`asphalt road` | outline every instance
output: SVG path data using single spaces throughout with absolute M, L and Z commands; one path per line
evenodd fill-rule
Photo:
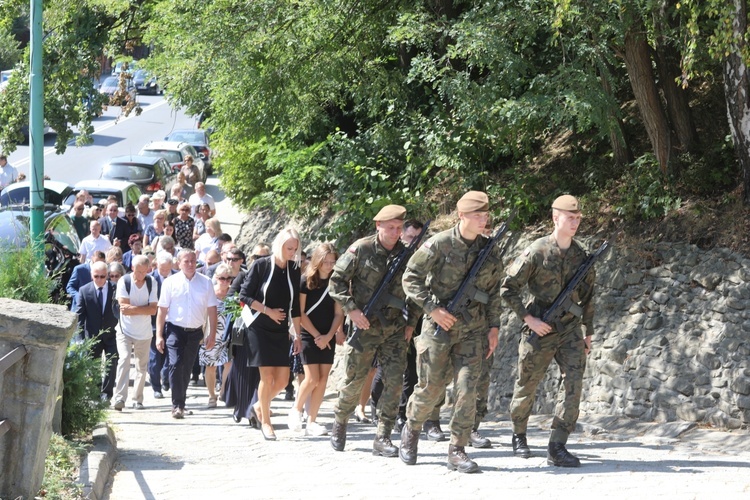
M 77 148 L 73 140 L 63 155 L 56 155 L 54 145 L 56 137 L 54 133 L 45 136 L 44 160 L 44 172 L 53 180 L 61 181 L 73 184 L 82 180 L 99 179 L 102 166 L 111 157 L 130 154 L 137 154 L 144 145 L 155 140 L 162 140 L 174 129 L 195 127 L 195 118 L 186 115 L 182 110 L 173 109 L 163 96 L 137 96 L 143 111 L 139 116 L 120 117 L 120 107 L 111 106 L 93 123 L 95 129 L 93 144 Z M 28 176 L 30 165 L 30 151 L 28 145 L 19 145 L 17 150 L 8 156 L 9 163 Z

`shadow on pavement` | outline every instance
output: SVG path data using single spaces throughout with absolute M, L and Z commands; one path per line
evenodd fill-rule
M 154 450 L 142 449 L 131 449 L 133 450 L 121 451 L 115 471 L 120 474 L 127 473 L 132 473 L 139 487 L 141 494 L 138 495 L 134 493 L 133 498 L 137 497 L 145 499 L 157 499 L 144 476 L 144 471 L 152 471 L 156 470 L 171 471 L 179 470 L 183 468 L 185 462 L 178 460 L 172 460 L 170 457 L 154 453 Z M 121 460 L 125 457 L 137 457 L 139 465 L 138 469 L 134 470 L 123 469 Z
M 208 177 L 206 184 L 206 192 L 213 197 L 214 201 L 218 203 L 223 201 L 226 199 L 226 195 L 223 192 L 218 185 L 218 179 L 213 175 Z

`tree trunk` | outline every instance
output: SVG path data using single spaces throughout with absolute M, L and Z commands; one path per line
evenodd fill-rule
M 625 46 L 624 55 L 628 76 L 649 138 L 662 174 L 666 176 L 668 172 L 671 153 L 671 146 L 670 129 L 663 109 L 652 69 L 650 54 L 650 48 L 644 36 L 645 30 L 641 20 L 637 19 L 632 22 L 625 36 Z
M 743 174 L 743 204 L 750 204 L 750 83 L 748 79 L 748 69 L 742 57 L 742 52 L 746 50 L 745 38 L 747 33 L 747 0 L 733 0 L 734 18 L 732 23 L 733 37 L 735 44 L 733 52 L 726 59 L 724 65 L 724 85 L 729 123 L 734 145 Z
M 614 160 L 615 164 L 619 166 L 626 165 L 633 162 L 634 158 L 630 147 L 625 136 L 624 128 L 621 120 L 616 110 L 610 107 L 607 111 L 609 126 L 608 134 L 613 153 Z M 609 77 L 609 72 L 605 69 L 600 68 L 599 77 L 604 93 L 611 98 L 613 102 L 617 102 L 612 92 Z
M 656 39 L 656 45 L 655 56 L 660 85 L 666 102 L 666 109 L 671 127 L 676 135 L 681 150 L 687 152 L 694 151 L 698 144 L 699 140 L 691 115 L 688 90 L 680 87 L 676 80 L 681 76 L 680 55 L 677 50 L 668 40 L 668 34 L 674 30 L 679 28 L 674 25 L 668 14 L 669 0 L 662 3 L 661 8 L 654 13 L 656 27 L 661 33 Z

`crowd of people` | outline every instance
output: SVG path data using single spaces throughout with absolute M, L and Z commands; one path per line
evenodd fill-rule
M 245 420 L 267 440 L 276 440 L 274 398 L 283 393 L 294 402 L 286 415 L 287 428 L 313 436 L 328 435 L 334 451 L 345 450 L 349 418 L 376 424 L 373 455 L 399 458 L 408 465 L 416 463 L 420 433 L 435 441 L 449 440 L 447 467 L 470 474 L 480 468 L 467 454 L 465 447 L 490 448 L 492 443 L 478 431 L 487 410 L 489 372 L 498 342 L 501 308 L 510 307 L 524 323 L 523 336 L 538 334 L 541 348 L 535 349 L 526 342 L 519 342 L 519 372 L 511 405 L 513 454 L 525 459 L 531 456 L 525 433 L 536 389 L 553 358 L 564 374 L 563 399 L 553 422 L 546 458 L 551 466 L 576 467 L 581 464 L 565 447 L 577 419 L 583 372 L 593 330 L 593 273 L 585 280 L 575 299 L 582 313 L 565 317 L 561 324 L 549 325 L 540 320 L 541 313 L 565 285 L 587 254 L 574 239 L 581 217 L 577 199 L 563 195 L 552 204 L 553 233 L 531 244 L 506 271 L 499 246 L 489 247 L 489 258 L 472 280 L 472 292 L 460 314 L 446 308 L 489 239 L 489 199 L 484 192 L 469 191 L 457 203 L 459 222 L 452 228 L 433 235 L 417 247 L 407 248 L 424 229 L 420 221 L 406 219 L 406 208 L 389 204 L 374 217 L 375 233 L 352 243 L 341 255 L 330 242 L 313 247 L 308 261 L 299 232 L 288 227 L 277 234 L 270 246 L 257 244 L 248 258 L 221 229 L 213 201 L 199 181 L 190 200 L 168 199 L 165 210 L 163 192 L 124 208 L 124 218 L 112 202 L 100 207 L 101 217 L 92 216 L 68 290 L 81 327 L 81 338 L 97 337 L 92 356 L 108 355 L 111 361 L 102 381 L 101 395 L 117 410 L 144 408 L 143 392 L 147 379 L 157 400 L 170 390 L 173 418 L 181 419 L 192 412 L 186 405 L 187 386 L 198 381 L 202 371 L 210 409 L 223 402 L 237 423 Z M 318 417 L 337 348 L 342 350 L 342 377 L 330 430 Z M 394 271 L 378 309 L 363 313 L 397 255 L 409 255 L 408 262 Z M 447 434 L 441 429 L 439 412 L 450 383 L 453 387 L 452 413 Z M 133 389 L 128 391 L 131 354 L 136 368 Z M 400 447 L 391 442 L 393 430 L 400 434 Z M 344 340 L 357 331 L 358 345 Z M 531 303 L 522 302 L 524 289 L 532 295 Z M 368 418 L 364 406 L 369 399 L 372 409 Z M 296 398 L 291 381 L 297 380 Z

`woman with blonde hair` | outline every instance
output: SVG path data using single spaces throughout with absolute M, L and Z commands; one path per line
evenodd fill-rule
M 219 252 L 220 248 L 219 237 L 222 233 L 222 230 L 220 222 L 218 218 L 214 217 L 207 220 L 206 223 L 206 232 L 199 237 L 195 242 L 195 250 L 198 261 L 205 263 L 207 258 L 207 254 L 212 250 Z
M 328 282 L 338 255 L 332 244 L 325 243 L 318 246 L 313 253 L 300 286 L 301 336 L 301 356 L 305 377 L 299 388 L 296 401 L 288 416 L 289 429 L 296 431 L 301 430 L 303 407 L 309 395 L 308 419 L 305 431 L 306 435 L 321 436 L 327 433 L 325 426 L 317 423 L 316 418 L 324 396 L 328 377 L 334 358 L 336 343 L 343 343 L 343 334 L 337 339 L 336 335 L 344 321 L 344 314 L 341 306 L 328 295 Z
M 254 260 L 240 291 L 240 300 L 244 303 L 243 318 L 246 326 L 247 366 L 259 368 L 258 404 L 250 410 L 250 419 L 259 418 L 263 435 L 266 440 L 275 440 L 276 436 L 270 418 L 270 402 L 287 384 L 290 370 L 289 363 L 290 340 L 289 335 L 290 317 L 294 332 L 294 353 L 299 351 L 300 312 L 299 301 L 299 288 L 301 276 L 299 264 L 301 244 L 298 232 L 293 229 L 285 229 L 278 234 L 273 242 L 271 255 Z

